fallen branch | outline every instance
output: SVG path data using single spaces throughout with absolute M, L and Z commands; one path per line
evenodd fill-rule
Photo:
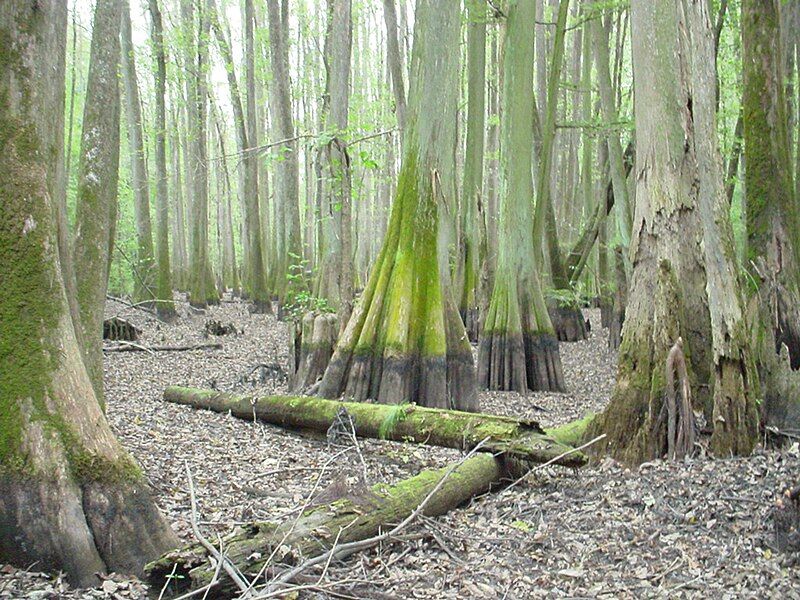
M 344 408 L 355 424 L 356 435 L 360 437 L 395 440 L 470 450 L 485 438 L 489 440 L 483 447 L 484 451 L 507 456 L 533 463 L 543 463 L 556 459 L 557 464 L 574 468 L 586 463 L 586 457 L 543 430 L 535 421 L 516 419 L 509 417 L 420 407 L 416 405 L 389 405 L 336 401 L 304 396 L 270 396 L 252 397 L 191 388 L 169 387 L 164 394 L 165 401 L 231 414 L 239 418 L 250 420 L 256 419 L 287 428 L 326 432 L 337 419 L 340 409 Z M 576 436 L 570 431 L 570 441 Z
M 121 342 L 117 345 L 102 348 L 104 352 L 121 352 L 144 351 L 151 353 L 158 352 L 168 352 L 189 351 L 203 349 L 222 349 L 222 343 L 204 343 L 191 345 L 175 346 L 145 346 L 129 342 Z
M 288 565 L 290 569 L 277 576 L 285 581 L 311 566 L 325 564 L 336 540 L 335 555 L 339 556 L 374 544 L 389 537 L 421 515 L 436 516 L 446 513 L 501 481 L 509 478 L 508 465 L 502 458 L 475 451 L 484 449 L 477 444 L 472 453 L 454 465 L 441 469 L 423 471 L 416 476 L 391 486 L 380 484 L 374 486 L 361 499 L 351 496 L 306 509 L 296 521 L 277 523 L 253 523 L 235 531 L 224 539 L 226 554 L 243 577 L 251 579 L 264 571 L 265 565 L 273 559 L 275 565 Z M 174 594 L 206 586 L 212 581 L 215 569 L 209 560 L 208 550 L 202 544 L 194 544 L 171 552 L 145 567 L 145 577 L 154 590 L 163 586 L 165 578 L 173 574 L 168 592 Z M 213 591 L 213 597 L 231 597 L 241 589 L 228 577 L 222 577 Z M 386 534 L 379 533 L 387 523 L 401 523 Z

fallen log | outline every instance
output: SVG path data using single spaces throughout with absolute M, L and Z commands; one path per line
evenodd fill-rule
M 367 490 L 360 498 L 353 495 L 305 510 L 298 518 L 279 523 L 254 523 L 238 529 L 222 539 L 221 544 L 226 558 L 249 582 L 258 577 L 264 584 L 264 574 L 286 573 L 307 561 L 346 544 L 373 537 L 388 524 L 400 522 L 409 517 L 428 499 L 420 512 L 427 516 L 438 516 L 462 504 L 474 496 L 488 491 L 493 485 L 513 476 L 502 457 L 480 452 L 457 466 L 425 471 L 391 486 L 379 484 Z M 144 567 L 145 577 L 153 590 L 165 590 L 165 595 L 173 596 L 191 590 L 207 589 L 209 598 L 229 598 L 242 593 L 236 583 L 208 559 L 208 550 L 199 542 L 168 553 Z
M 428 408 L 413 404 L 391 405 L 336 401 L 307 396 L 245 396 L 206 390 L 178 387 L 168 387 L 163 395 L 166 401 L 233 415 L 239 418 L 251 420 L 257 419 L 272 424 L 293 429 L 310 430 L 325 433 L 334 422 L 341 407 L 345 408 L 355 424 L 356 436 L 401 441 L 470 450 L 487 438 L 481 449 L 487 452 L 500 453 L 528 462 L 543 463 L 556 459 L 556 464 L 571 467 L 582 466 L 586 461 L 585 454 L 575 452 L 561 456 L 572 448 L 548 434 L 534 421 L 477 413 Z
M 108 346 L 103 348 L 103 352 L 130 352 L 134 351 L 153 352 L 166 352 L 189 351 L 203 349 L 222 349 L 222 343 L 203 343 L 190 345 L 172 346 L 146 346 L 129 343 L 120 343 L 119 345 L 113 346 Z

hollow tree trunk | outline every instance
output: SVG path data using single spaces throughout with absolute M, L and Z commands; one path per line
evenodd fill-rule
M 152 502 L 144 475 L 113 436 L 98 402 L 80 352 L 62 275 L 57 242 L 57 176 L 63 160 L 64 56 L 67 16 L 66 3 L 44 0 L 34 3 L 12 0 L 0 3 L 0 36 L 9 46 L 0 67 L 0 170 L 3 174 L 0 243 L 3 250 L 0 266 L 3 284 L 0 288 L 0 373 L 0 411 L 0 560 L 25 567 L 35 563 L 40 570 L 65 571 L 71 583 L 83 586 L 98 584 L 97 572 L 139 573 L 144 563 L 178 543 Z M 115 87 L 97 85 L 101 75 L 116 75 L 120 5 L 112 1 L 97 4 L 89 89 L 100 95 L 88 97 L 87 124 L 113 123 L 118 117 L 118 96 Z M 85 194 L 92 190 L 90 179 L 108 171 L 92 172 L 92 166 L 113 167 L 116 146 L 103 146 L 93 155 L 82 152 L 80 176 Z M 98 143 L 99 129 L 84 136 L 84 142 Z M 106 245 L 98 252 L 107 264 Z M 107 119 L 98 119 L 104 110 L 111 113 Z M 115 76 L 104 81 L 117 85 Z M 113 129 L 103 131 L 113 139 Z
M 457 2 L 434 7 L 431 0 L 421 0 L 417 5 L 414 48 L 403 160 L 391 217 L 384 243 L 360 301 L 341 336 L 332 360 L 323 378 L 319 393 L 324 397 L 337 397 L 342 394 L 361 400 L 372 397 L 383 403 L 418 402 L 435 407 L 478 408 L 470 346 L 446 281 L 449 265 L 440 263 L 439 241 L 440 213 L 446 204 L 453 205 L 455 197 L 454 172 L 455 120 L 457 107 L 458 39 L 460 17 Z
M 134 299 L 138 301 L 155 299 L 156 291 L 155 262 L 150 211 L 149 183 L 145 160 L 142 116 L 131 31 L 130 7 L 128 0 L 122 0 L 121 45 L 122 70 L 125 93 L 125 110 L 131 162 L 132 186 L 134 193 L 134 205 L 137 245 L 136 263 L 133 267 L 137 272 L 134 278 Z
M 721 167 L 716 155 L 713 80 L 706 68 L 714 63 L 706 4 L 701 0 L 692 0 L 685 13 L 670 0 L 635 0 L 632 4 L 632 40 L 635 69 L 636 165 L 636 211 L 631 249 L 633 272 L 620 352 L 617 383 L 609 407 L 593 424 L 589 433 L 606 432 L 605 450 L 630 464 L 662 456 L 667 445 L 663 421 L 659 421 L 664 395 L 664 366 L 670 347 L 680 337 L 688 341 L 692 388 L 704 394 L 697 407 L 705 409 L 714 427 L 713 447 L 720 454 L 749 452 L 754 441 L 754 415 L 747 343 L 742 339 L 740 318 L 736 313 L 739 302 L 732 248 L 725 245 L 731 227 L 726 213 L 717 205 L 721 197 Z M 653 31 L 652 22 L 670 24 Z M 681 34 L 690 29 L 692 42 Z
M 494 287 L 479 346 L 478 369 L 478 384 L 485 388 L 525 392 L 529 390 L 564 390 L 564 382 L 557 340 L 546 308 L 534 259 L 534 242 L 530 225 L 530 200 L 533 195 L 533 184 L 530 172 L 534 107 L 528 100 L 533 89 L 533 77 L 530 66 L 533 62 L 534 40 L 533 35 L 534 7 L 531 2 L 512 2 L 508 8 L 504 71 L 506 105 L 501 120 L 504 147 L 501 157 L 501 174 L 504 180 L 500 227 L 504 234 L 499 240 L 499 255 Z
M 156 306 L 159 315 L 163 318 L 173 318 L 176 313 L 172 297 L 172 285 L 169 242 L 169 202 L 166 157 L 166 108 L 165 104 L 166 88 L 166 56 L 163 38 L 162 20 L 158 0 L 149 0 L 149 10 L 151 17 L 155 68 L 155 124 L 156 146 L 155 162 L 156 166 L 157 234 L 156 240 L 157 252 L 157 276 L 156 295 L 158 300 Z
M 102 335 L 107 286 L 116 225 L 119 154 L 120 97 L 118 78 L 118 66 L 120 58 L 120 44 L 119 39 L 122 5 L 120 0 L 111 0 L 97 6 L 94 16 L 92 41 L 86 94 L 92 100 L 85 102 L 78 171 L 75 230 L 72 251 L 76 276 L 76 293 L 80 316 L 76 328 L 80 328 L 84 362 L 97 399 L 103 403 Z

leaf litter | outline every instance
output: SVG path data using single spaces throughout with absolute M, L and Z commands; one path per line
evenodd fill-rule
M 300 594 L 309 598 L 800 598 L 800 576 L 791 556 L 775 552 L 771 516 L 779 493 L 799 480 L 800 451 L 796 445 L 783 449 L 757 450 L 751 457 L 712 460 L 703 456 L 679 462 L 653 461 L 631 471 L 608 459 L 577 471 L 556 467 L 536 470 L 519 486 L 482 496 L 440 518 L 424 518 L 395 539 L 331 565 L 326 578 L 334 586 Z M 129 352 L 105 354 L 105 380 L 109 422 L 126 448 L 137 458 L 150 482 L 158 505 L 182 541 L 191 543 L 189 493 L 185 475 L 187 464 L 194 475 L 201 528 L 213 539 L 250 520 L 289 520 L 314 488 L 323 489 L 341 478 L 368 478 L 368 483 L 395 482 L 425 469 L 444 466 L 461 455 L 456 450 L 359 439 L 359 460 L 349 453 L 329 464 L 338 450 L 329 446 L 324 435 L 309 437 L 271 426 L 163 402 L 160 396 L 168 385 L 183 385 L 252 394 L 287 393 L 285 374 L 289 369 L 289 328 L 271 315 L 250 314 L 247 304 L 231 299 L 201 312 L 178 301 L 179 318 L 167 325 L 148 313 L 110 300 L 105 317 L 122 316 L 142 331 L 138 344 L 178 346 L 222 340 L 223 348 L 178 352 Z M 559 344 L 568 388 L 567 394 L 481 392 L 482 411 L 536 419 L 547 428 L 603 409 L 613 388 L 616 354 L 607 349 L 607 330 L 600 329 L 597 309 L 586 311 L 594 326 L 587 341 Z M 138 580 L 111 574 L 92 589 L 72 590 L 62 577 L 0 564 L 0 598 L 147 598 L 148 588 Z M 207 341 L 206 322 L 232 324 L 237 332 Z

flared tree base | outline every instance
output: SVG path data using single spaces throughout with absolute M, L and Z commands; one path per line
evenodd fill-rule
M 482 338 L 479 344 L 478 373 L 478 384 L 482 389 L 524 392 L 530 391 L 545 391 L 562 392 L 566 390 L 557 340 L 551 334 L 530 333 L 522 335 L 492 331 Z
M 461 318 L 466 330 L 469 341 L 474 344 L 478 342 L 480 329 L 480 309 L 477 305 L 473 307 L 459 309 L 459 311 Z
M 96 586 L 100 581 L 97 574 L 114 572 L 140 575 L 144 564 L 177 545 L 177 539 L 158 513 L 149 491 L 142 482 L 105 484 L 91 481 L 80 486 L 65 475 L 57 478 L 36 481 L 7 478 L 0 479 L 0 558 L 26 568 L 34 563 L 38 569 L 53 572 L 64 571 L 72 585 L 83 587 Z
M 583 313 L 579 306 L 564 306 L 554 303 L 549 303 L 548 308 L 548 312 L 558 340 L 564 342 L 575 342 L 584 340 L 588 338 L 588 330 Z

